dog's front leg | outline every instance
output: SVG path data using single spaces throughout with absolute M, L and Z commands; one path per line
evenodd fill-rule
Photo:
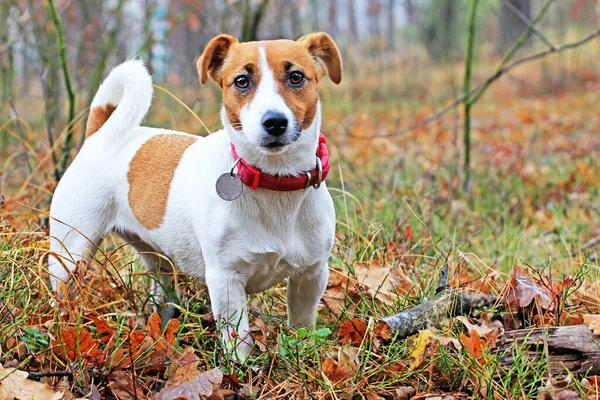
M 314 327 L 316 316 L 317 307 L 324 292 L 327 285 L 329 271 L 327 261 L 325 261 L 310 267 L 303 273 L 290 277 L 288 281 L 287 292 L 288 326 L 292 328 L 296 328 L 304 327 L 310 329 Z
M 245 283 L 242 278 L 235 272 L 214 268 L 215 269 L 207 268 L 206 275 L 206 282 L 209 292 L 212 310 L 221 336 L 225 351 L 243 361 L 249 354 L 252 348 L 253 341 L 250 335 L 247 307 L 247 296 L 245 290 Z

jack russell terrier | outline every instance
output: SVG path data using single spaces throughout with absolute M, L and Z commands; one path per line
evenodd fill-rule
M 50 211 L 52 256 L 49 260 L 52 286 L 56 292 L 76 266 L 88 264 L 101 241 L 109 232 L 120 236 L 139 251 L 142 264 L 151 271 L 169 270 L 171 265 L 159 253 L 168 257 L 179 271 L 204 281 L 207 285 L 214 315 L 219 324 L 225 348 L 244 360 L 252 348 L 247 309 L 247 294 L 261 292 L 287 278 L 288 326 L 313 328 L 317 306 L 327 284 L 329 255 L 334 242 L 335 216 L 333 202 L 324 182 L 330 168 L 325 139 L 320 133 L 321 117 L 318 83 L 326 74 L 336 85 L 342 80 L 342 63 L 339 51 L 331 37 L 324 33 L 314 33 L 295 41 L 281 40 L 239 43 L 236 38 L 226 35 L 217 36 L 209 42 L 197 63 L 200 81 L 204 86 L 209 76 L 221 87 L 223 99 L 221 117 L 224 129 L 204 137 L 140 125 L 151 104 L 153 89 L 151 78 L 141 61 L 128 61 L 115 68 L 100 87 L 91 105 L 84 145 L 56 188 Z M 160 296 L 162 286 L 155 282 L 152 290 Z

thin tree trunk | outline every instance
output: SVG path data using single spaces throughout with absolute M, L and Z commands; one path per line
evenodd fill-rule
M 389 0 L 388 5 L 388 35 L 387 39 L 388 47 L 392 50 L 395 46 L 395 32 L 396 28 L 395 23 L 395 0 Z
M 318 0 L 311 0 L 310 5 L 311 3 L 311 11 L 310 9 L 311 16 L 312 32 L 316 32 L 320 31 L 320 26 L 319 21 L 320 17 L 319 8 L 320 1 Z
M 531 5 L 531 0 L 502 0 L 500 23 L 500 49 L 505 50 L 511 46 L 523 33 L 527 29 L 527 25 L 511 8 L 507 3 L 510 2 L 512 6 L 521 12 L 527 19 L 531 19 L 532 12 Z
M 405 0 L 404 5 L 406 12 L 407 16 L 407 20 L 410 25 L 412 25 L 416 24 L 417 20 L 416 19 L 416 8 L 415 8 L 413 0 Z
M 465 73 L 464 78 L 463 93 L 465 97 L 464 105 L 465 109 L 464 124 L 464 192 L 470 193 L 470 177 L 471 171 L 470 167 L 471 155 L 471 108 L 472 104 L 470 101 L 472 62 L 473 64 L 476 17 L 478 0 L 470 0 L 469 7 L 469 12 L 467 30 L 467 45 L 465 61 Z
M 288 0 L 287 2 L 289 10 L 292 29 L 293 39 L 297 39 L 302 36 L 303 32 L 300 18 L 300 14 L 296 4 L 294 0 Z
M 355 7 L 355 0 L 347 0 L 348 20 L 349 36 L 352 42 L 356 42 L 358 38 L 358 30 L 356 18 Z
M 73 123 L 75 115 L 75 93 L 72 87 L 69 69 L 67 64 L 66 47 L 61 20 L 54 5 L 53 0 L 48 0 L 48 4 L 51 17 L 55 27 L 57 41 L 60 61 L 68 100 L 68 109 L 67 132 L 64 138 L 61 150 L 61 157 L 56 172 L 56 179 L 60 180 L 66 169 L 70 156 L 71 144 L 73 133 Z
M 330 0 L 329 3 L 328 11 L 329 19 L 329 34 L 336 39 L 338 31 L 337 26 L 337 0 Z

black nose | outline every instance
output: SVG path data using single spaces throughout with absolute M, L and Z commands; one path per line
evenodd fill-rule
M 272 111 L 268 111 L 262 118 L 262 124 L 264 128 L 270 135 L 279 136 L 285 133 L 286 129 L 287 129 L 288 121 L 286 117 L 283 113 L 279 112 Z

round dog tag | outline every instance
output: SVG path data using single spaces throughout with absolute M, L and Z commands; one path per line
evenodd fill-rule
M 243 189 L 243 183 L 237 175 L 227 172 L 219 177 L 216 182 L 216 191 L 220 198 L 226 201 L 233 201 L 237 199 L 242 193 Z

